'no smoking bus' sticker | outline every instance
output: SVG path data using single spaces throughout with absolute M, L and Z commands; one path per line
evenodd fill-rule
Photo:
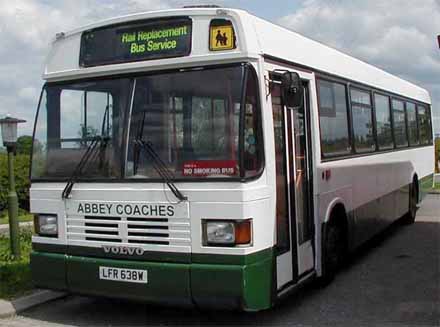
M 232 160 L 213 160 L 209 161 L 189 161 L 184 163 L 183 168 L 183 176 L 194 176 L 198 177 L 214 175 L 234 176 L 236 173 L 236 161 Z

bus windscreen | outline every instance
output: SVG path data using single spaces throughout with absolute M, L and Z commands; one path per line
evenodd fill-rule
M 110 64 L 176 57 L 186 56 L 190 54 L 191 48 L 192 23 L 191 19 L 182 17 L 169 20 L 151 20 L 107 27 L 94 29 L 83 32 L 81 39 L 81 46 L 79 64 L 82 67 L 87 67 Z

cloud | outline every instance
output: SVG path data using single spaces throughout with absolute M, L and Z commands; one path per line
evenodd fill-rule
M 43 83 L 41 76 L 43 70 L 44 62 L 51 41 L 57 32 L 64 31 L 99 20 L 140 11 L 163 9 L 169 6 L 169 1 L 157 0 L 131 0 L 125 1 L 93 0 L 60 1 L 50 0 L 17 0 L 13 1 L 5 0 L 0 0 L 0 35 L 2 42 L 0 49 L 0 101 L 0 118 L 8 113 L 26 119 L 26 123 L 20 126 L 20 133 L 31 135 L 36 108 L 38 104 L 40 90 Z
M 297 11 L 279 19 L 279 23 L 284 26 L 323 43 L 329 45 L 428 89 L 433 99 L 433 111 L 436 116 L 440 117 L 440 51 L 435 37 L 440 33 L 440 19 L 434 19 L 440 16 L 440 5 L 438 0 L 426 0 L 422 1 L 402 0 L 374 1 L 306 0 Z M 440 118 L 436 118 L 436 128 L 440 133 Z

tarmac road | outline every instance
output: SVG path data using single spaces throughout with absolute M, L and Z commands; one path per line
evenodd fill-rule
M 312 285 L 308 286 L 282 303 L 274 309 L 254 314 L 230 312 L 201 312 L 148 306 L 144 304 L 120 301 L 72 296 L 33 308 L 16 317 L 0 321 L 0 326 L 109 326 L 190 325 L 227 325 L 302 326 L 310 325 L 317 326 L 327 325 L 338 326 L 440 326 L 440 195 L 430 195 L 425 200 L 414 225 L 408 226 L 394 225 L 383 235 L 356 253 L 355 257 L 339 274 L 332 284 L 323 289 Z

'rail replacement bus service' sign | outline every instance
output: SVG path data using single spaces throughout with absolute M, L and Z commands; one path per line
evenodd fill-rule
M 192 22 L 189 18 L 178 18 L 170 20 L 162 21 L 153 20 L 113 26 L 95 29 L 84 32 L 81 37 L 80 66 L 85 67 L 118 63 L 186 56 L 190 54 L 191 48 Z

